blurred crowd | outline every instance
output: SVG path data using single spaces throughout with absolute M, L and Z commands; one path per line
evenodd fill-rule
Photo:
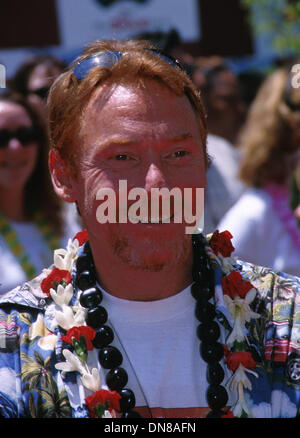
M 64 62 L 51 56 L 44 55 L 28 59 L 18 68 L 13 77 L 9 79 L 9 87 L 0 96 L 0 295 L 12 289 L 37 275 L 46 267 L 50 266 L 53 262 L 53 250 L 67 246 L 69 238 L 73 238 L 82 227 L 76 206 L 64 203 L 58 198 L 53 189 L 48 168 L 49 139 L 47 125 L 47 96 L 51 85 L 57 76 L 62 73 L 65 67 Z
M 267 73 L 252 71 L 236 74 L 226 60 L 219 56 L 193 56 L 183 50 L 177 33 L 173 31 L 167 34 L 142 34 L 137 38 L 150 39 L 163 51 L 179 60 L 202 96 L 206 110 L 208 131 L 207 148 L 211 163 L 207 171 L 207 185 L 205 199 L 204 233 L 229 230 L 233 236 L 235 255 L 253 263 L 300 276 L 300 165 L 298 149 L 300 145 L 300 90 L 291 86 L 291 62 L 276 65 Z M 64 204 L 54 193 L 49 175 L 47 160 L 49 145 L 46 102 L 49 89 L 55 78 L 67 68 L 63 61 L 52 56 L 44 55 L 28 58 L 8 81 L 8 89 L 0 95 L 0 295 L 35 275 L 53 262 L 53 249 L 63 246 L 83 227 L 75 205 Z

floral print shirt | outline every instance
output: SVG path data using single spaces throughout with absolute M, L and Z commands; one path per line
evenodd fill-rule
M 0 298 L 0 417 L 32 417 L 37 418 L 88 417 L 88 412 L 84 403 L 84 399 L 80 398 L 80 383 L 76 372 L 63 373 L 55 368 L 56 363 L 63 361 L 62 349 L 67 347 L 62 342 L 62 330 L 54 324 L 53 305 L 51 298 L 45 298 L 40 288 L 41 279 L 46 275 L 42 275 Z M 250 281 L 259 292 L 251 305 L 252 310 L 260 314 L 260 318 L 251 320 L 247 325 L 248 338 L 253 356 L 257 364 L 255 371 L 259 377 L 252 374 L 248 375 L 252 388 L 245 391 L 245 397 L 253 417 L 275 418 L 284 417 L 295 417 L 299 415 L 300 403 L 300 280 L 292 276 L 236 260 L 235 269 L 239 271 L 245 280 Z M 224 304 L 220 290 L 222 271 L 219 265 L 212 259 L 215 276 L 215 306 L 218 320 L 229 334 L 232 327 L 231 317 Z M 78 384 L 78 394 L 73 395 L 70 385 L 74 388 L 74 383 Z

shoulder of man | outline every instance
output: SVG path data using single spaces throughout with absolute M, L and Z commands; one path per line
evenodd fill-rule
M 19 331 L 20 327 L 24 322 L 28 330 L 30 330 L 31 324 L 36 320 L 37 316 L 45 311 L 46 305 L 45 295 L 40 288 L 40 284 L 42 280 L 47 274 L 43 273 L 42 274 L 30 281 L 26 282 L 1 296 L 0 299 L 0 353 L 9 353 L 17 349 L 19 339 Z
M 300 278 L 283 272 L 276 272 L 269 268 L 259 266 L 249 263 L 239 261 L 241 272 L 245 280 L 250 281 L 252 285 L 256 288 L 258 293 L 256 298 L 251 305 L 252 309 L 261 315 L 261 318 L 256 320 L 252 329 L 254 337 L 262 337 L 264 344 L 264 355 L 266 360 L 278 363 L 285 363 L 296 358 L 300 365 Z M 300 382 L 300 371 L 298 381 Z
M 40 286 L 41 282 L 47 275 L 44 271 L 43 273 L 31 280 L 23 284 L 0 296 L 0 308 L 12 307 L 16 307 L 21 306 L 30 308 L 35 309 L 43 309 L 45 305 L 45 295 L 42 291 Z
M 242 275 L 247 281 L 251 282 L 258 292 L 260 297 L 273 305 L 278 301 L 283 300 L 296 308 L 293 310 L 299 310 L 300 288 L 300 278 L 296 276 L 283 272 L 275 271 L 271 268 L 261 266 L 248 262 L 236 260 Z

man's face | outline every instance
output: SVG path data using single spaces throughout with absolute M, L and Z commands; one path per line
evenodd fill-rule
M 205 187 L 205 169 L 203 147 L 201 140 L 199 123 L 186 96 L 178 97 L 166 87 L 149 78 L 139 87 L 135 84 L 106 86 L 96 91 L 89 102 L 83 115 L 79 137 L 81 158 L 77 165 L 76 179 L 72 182 L 75 188 L 78 205 L 92 245 L 105 254 L 112 254 L 124 263 L 136 268 L 156 271 L 177 261 L 189 252 L 191 244 L 191 236 L 185 233 L 186 223 L 175 223 L 171 220 L 167 223 L 112 223 L 100 224 L 96 217 L 96 212 L 101 202 L 96 199 L 99 189 L 110 188 L 114 190 L 118 201 L 119 180 L 126 180 L 128 192 L 134 188 L 143 188 L 149 196 L 152 188 L 166 188 L 170 190 L 175 187 L 181 189 L 188 188 Z M 128 200 L 128 206 L 134 202 Z

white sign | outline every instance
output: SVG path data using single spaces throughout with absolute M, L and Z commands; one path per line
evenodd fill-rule
M 0 64 L 0 88 L 6 88 L 6 69 L 4 65 L 2 64 Z
M 57 6 L 62 46 L 68 48 L 81 46 L 97 39 L 124 39 L 133 37 L 143 32 L 163 31 L 166 32 L 173 28 L 178 31 L 183 41 L 195 41 L 200 39 L 200 30 L 198 4 L 198 0 L 148 0 L 143 3 L 131 0 L 121 0 L 113 2 L 110 6 L 102 6 L 100 1 L 95 0 L 57 0 Z

